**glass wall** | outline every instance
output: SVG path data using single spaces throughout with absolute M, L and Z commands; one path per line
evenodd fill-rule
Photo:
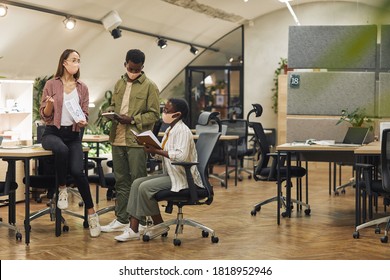
M 243 31 L 243 27 L 239 27 L 223 37 L 210 47 L 219 51 L 210 50 L 206 50 L 199 55 L 162 90 L 160 96 L 165 99 L 173 97 L 180 98 L 185 98 L 189 103 L 191 109 L 190 118 L 187 123 L 191 128 L 195 127 L 200 112 L 205 111 L 216 111 L 220 112 L 220 118 L 223 119 L 231 117 L 242 118 L 243 108 Z

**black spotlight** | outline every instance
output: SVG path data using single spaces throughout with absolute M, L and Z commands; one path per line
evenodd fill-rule
M 112 30 L 111 33 L 112 37 L 115 39 L 120 38 L 121 36 L 121 30 L 118 28 L 116 28 Z
M 197 55 L 199 52 L 199 50 L 195 47 L 191 45 L 190 48 L 190 52 L 195 55 Z
M 162 38 L 158 38 L 157 45 L 162 49 L 166 48 L 167 46 L 167 40 L 166 40 Z

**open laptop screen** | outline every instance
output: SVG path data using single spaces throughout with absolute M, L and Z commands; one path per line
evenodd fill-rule
M 364 142 L 367 135 L 369 131 L 369 128 L 357 127 L 349 127 L 343 141 L 343 144 L 353 144 L 362 145 Z

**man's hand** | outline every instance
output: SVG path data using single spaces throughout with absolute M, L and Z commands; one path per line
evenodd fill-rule
M 119 123 L 124 124 L 131 124 L 133 121 L 134 120 L 133 117 L 130 117 L 126 115 L 123 114 L 118 117 L 115 117 L 115 118 Z

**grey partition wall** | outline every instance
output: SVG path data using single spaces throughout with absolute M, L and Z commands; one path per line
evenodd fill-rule
M 288 62 L 289 68 L 294 68 L 309 69 L 313 68 L 334 69 L 375 69 L 376 65 L 377 29 L 377 25 L 357 25 L 353 26 L 289 26 Z
M 288 76 L 288 84 L 287 115 L 321 115 L 340 116 L 343 109 L 352 111 L 358 108 L 364 109 L 367 114 L 373 116 L 375 113 L 375 72 L 290 72 Z M 292 87 L 289 82 L 292 76 L 299 77 L 299 88 Z
M 381 28 L 381 35 L 380 54 L 380 68 L 383 69 L 390 69 L 390 25 L 382 25 Z
M 378 101 L 379 106 L 378 113 L 379 117 L 390 117 L 390 73 L 380 73 L 379 76 L 379 91 L 378 96 L 379 94 Z

